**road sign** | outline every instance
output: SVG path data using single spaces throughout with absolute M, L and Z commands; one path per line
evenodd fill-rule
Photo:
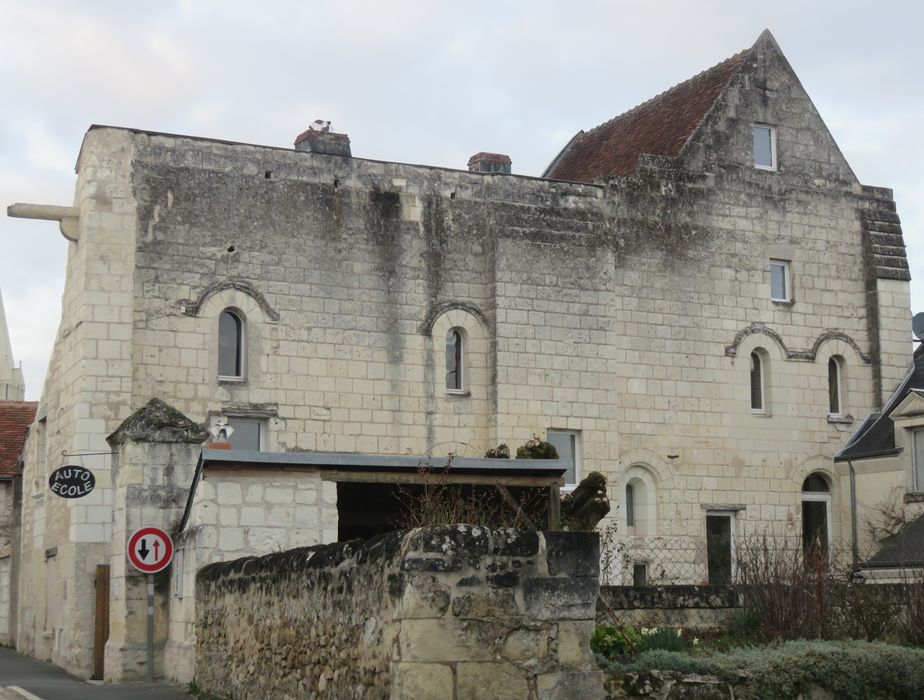
M 144 573 L 152 574 L 163 570 L 169 565 L 173 555 L 173 543 L 168 534 L 159 528 L 151 527 L 144 527 L 133 533 L 129 539 L 127 552 L 130 563 L 138 570 Z
M 78 498 L 88 495 L 93 489 L 95 485 L 95 477 L 89 469 L 78 465 L 65 465 L 53 471 L 49 478 L 49 488 L 57 495 L 66 498 Z

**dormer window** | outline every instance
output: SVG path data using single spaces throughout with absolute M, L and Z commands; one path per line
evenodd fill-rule
M 754 164 L 755 168 L 765 170 L 775 171 L 777 168 L 776 145 L 776 130 L 773 126 L 756 124 L 753 127 L 753 144 Z

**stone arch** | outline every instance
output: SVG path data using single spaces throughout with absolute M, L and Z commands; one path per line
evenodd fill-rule
M 447 365 L 446 344 L 445 339 L 450 331 L 456 330 L 462 335 L 463 343 L 462 372 L 463 376 L 461 393 L 470 395 L 475 391 L 484 397 L 484 391 L 489 383 L 489 341 L 483 319 L 466 308 L 454 306 L 447 309 L 434 319 L 427 334 L 433 339 L 433 355 L 435 386 L 438 394 L 446 394 L 445 372 Z
M 270 305 L 264 295 L 252 284 L 245 280 L 232 280 L 217 281 L 203 289 L 195 300 L 181 300 L 180 305 L 184 313 L 190 316 L 198 316 L 202 314 L 205 307 L 215 296 L 227 291 L 232 290 L 249 297 L 260 309 L 265 321 L 278 322 L 280 317 L 279 313 Z
M 222 385 L 237 384 L 246 384 L 252 388 L 260 387 L 261 371 L 261 359 L 264 355 L 265 329 L 266 322 L 273 320 L 266 315 L 264 308 L 249 292 L 235 287 L 227 287 L 212 292 L 200 307 L 195 319 L 197 331 L 205 337 L 203 346 L 208 352 L 208 376 L 217 381 L 219 376 L 218 359 L 218 327 L 220 314 L 226 310 L 233 312 L 242 320 L 244 352 L 242 377 L 238 380 L 229 382 L 224 376 L 221 381 Z
M 488 332 L 489 324 L 485 315 L 476 305 L 467 302 L 457 301 L 450 301 L 438 304 L 432 307 L 424 320 L 421 322 L 420 329 L 421 334 L 428 336 L 433 336 L 435 324 L 440 319 L 450 312 L 456 310 L 464 313 L 474 318 L 484 333 Z

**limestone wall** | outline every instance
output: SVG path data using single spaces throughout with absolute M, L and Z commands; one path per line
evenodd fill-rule
M 365 698 L 405 698 L 414 700 L 599 697 L 603 686 L 589 648 L 597 590 L 598 558 L 597 535 L 589 533 L 530 533 L 463 526 L 425 528 L 362 541 L 307 548 L 208 566 L 198 574 L 196 588 L 197 684 L 212 693 L 244 699 L 272 697 Z
M 169 629 L 164 654 L 164 670 L 166 677 L 181 683 L 192 681 L 195 673 L 195 582 L 197 572 L 206 565 L 240 558 L 335 542 L 337 537 L 336 483 L 322 481 L 318 473 L 243 470 L 217 471 L 206 472 L 197 484 L 186 527 L 177 537 L 169 594 Z

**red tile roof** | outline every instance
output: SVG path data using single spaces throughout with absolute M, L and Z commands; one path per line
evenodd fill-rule
M 590 182 L 601 176 L 630 175 L 634 172 L 640 155 L 649 154 L 673 158 L 679 155 L 685 143 L 727 85 L 749 52 L 745 50 L 601 125 L 587 132 L 579 132 L 543 175 L 548 178 L 580 182 Z
M 38 404 L 34 402 L 6 401 L 0 401 L 0 478 L 16 476 L 21 473 L 18 466 L 19 458 L 24 444 L 28 429 L 34 419 Z

